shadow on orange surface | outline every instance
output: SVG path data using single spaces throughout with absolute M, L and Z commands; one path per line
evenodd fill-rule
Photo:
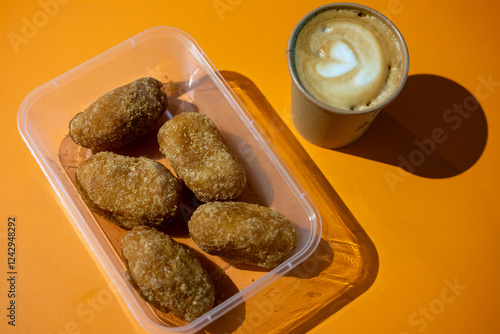
M 229 312 L 205 328 L 204 333 L 236 332 L 241 333 L 303 333 L 313 328 L 357 298 L 371 286 L 378 274 L 379 260 L 377 251 L 371 240 L 357 220 L 301 145 L 259 89 L 250 79 L 236 72 L 222 71 L 221 73 L 235 93 L 236 97 L 250 114 L 283 159 L 315 204 L 321 217 L 323 226 L 320 243 L 314 252 L 309 258 L 246 301 L 242 306 Z
M 487 143 L 488 129 L 485 114 L 477 98 L 466 89 L 452 80 L 434 75 L 421 74 L 409 76 L 406 84 L 398 97 L 380 113 L 361 139 L 349 146 L 336 150 L 349 154 L 400 167 L 410 173 L 429 178 L 448 178 L 463 173 L 477 162 L 482 154 Z

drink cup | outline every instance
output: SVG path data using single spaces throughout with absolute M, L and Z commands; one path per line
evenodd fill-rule
M 405 40 L 395 25 L 381 13 L 362 5 L 350 3 L 334 3 L 319 7 L 303 17 L 295 27 L 288 41 L 287 54 L 288 67 L 292 79 L 291 86 L 291 114 L 294 125 L 299 133 L 308 141 L 318 146 L 326 148 L 338 148 L 351 144 L 362 136 L 381 109 L 388 105 L 399 93 L 405 84 L 409 67 L 409 56 Z

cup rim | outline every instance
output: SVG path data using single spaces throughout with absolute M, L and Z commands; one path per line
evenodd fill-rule
M 377 10 L 360 4 L 347 2 L 339 2 L 337 3 L 332 3 L 320 6 L 307 13 L 294 27 L 288 40 L 286 53 L 288 68 L 290 74 L 297 87 L 307 99 L 324 109 L 334 113 L 349 115 L 361 115 L 370 113 L 382 109 L 392 102 L 399 94 L 405 85 L 408 76 L 410 63 L 408 48 L 405 39 L 395 24 L 388 18 Z M 366 11 L 375 16 L 385 23 L 389 29 L 393 32 L 397 40 L 400 45 L 404 63 L 407 64 L 404 75 L 402 75 L 397 89 L 393 91 L 391 95 L 381 103 L 375 105 L 369 108 L 357 111 L 341 109 L 327 104 L 319 100 L 307 91 L 301 82 L 296 72 L 294 56 L 295 54 L 293 50 L 297 39 L 298 35 L 307 22 L 317 15 L 327 10 L 340 7 L 356 9 Z

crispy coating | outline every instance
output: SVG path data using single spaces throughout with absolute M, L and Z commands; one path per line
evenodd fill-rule
M 175 172 L 193 192 L 199 200 L 205 202 L 219 200 L 231 200 L 240 195 L 246 184 L 246 175 L 243 166 L 236 155 L 231 151 L 220 134 L 212 120 L 203 114 L 190 112 L 177 115 L 163 125 L 158 134 L 158 140 L 161 152 L 166 156 Z
M 126 228 L 131 228 L 138 225 L 159 225 L 177 216 L 181 190 L 181 181 L 173 176 L 171 172 L 163 165 L 153 160 L 142 157 L 138 158 L 128 157 L 109 152 L 99 152 L 81 163 L 76 170 L 76 186 L 84 201 L 90 209 L 109 221 Z
M 103 95 L 89 105 L 84 111 L 77 114 L 69 123 L 69 133 L 71 137 L 77 144 L 96 151 L 109 150 L 123 146 L 139 138 L 151 130 L 166 109 L 168 104 L 167 95 L 162 89 L 163 84 L 154 78 L 146 77 L 117 88 Z
M 272 268 L 282 263 L 295 248 L 297 241 L 296 231 L 287 219 L 281 214 L 269 208 L 258 205 L 241 202 L 213 202 L 204 204 L 198 207 L 191 217 L 188 224 L 191 237 L 202 250 L 210 254 L 223 257 L 233 262 L 254 265 L 266 268 Z
M 201 265 L 199 261 L 192 256 L 189 250 L 182 245 L 156 229 L 147 227 L 136 227 L 127 233 L 124 237 L 121 244 L 122 252 L 128 270 L 129 276 L 135 284 L 143 298 L 164 312 L 170 312 L 189 323 L 211 309 L 214 303 L 215 293 L 213 284 L 205 269 Z

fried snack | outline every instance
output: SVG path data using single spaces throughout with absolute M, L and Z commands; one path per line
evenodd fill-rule
M 109 221 L 126 228 L 131 228 L 138 225 L 159 225 L 176 217 L 179 212 L 178 208 L 181 190 L 181 181 L 173 176 L 171 172 L 163 165 L 153 160 L 144 157 L 136 158 L 123 156 L 110 152 L 100 152 L 81 163 L 76 169 L 76 186 L 84 201 L 90 209 Z
M 154 78 L 146 77 L 117 88 L 103 95 L 89 105 L 84 111 L 77 114 L 69 123 L 69 133 L 71 137 L 77 144 L 96 151 L 109 150 L 123 146 L 139 138 L 151 130 L 166 109 L 168 104 L 167 95 L 162 89 L 163 84 Z
M 164 312 L 171 312 L 176 316 L 188 322 L 192 321 L 211 309 L 214 303 L 215 293 L 213 284 L 205 269 L 201 265 L 199 261 L 192 256 L 189 250 L 165 234 L 153 228 L 145 227 L 136 227 L 124 236 L 121 246 L 123 256 L 128 270 L 129 276 L 145 300 Z
M 241 202 L 213 202 L 200 205 L 192 215 L 188 224 L 191 237 L 202 250 L 210 254 L 223 257 L 232 262 L 254 265 L 266 268 L 272 268 L 282 263 L 295 248 L 297 241 L 296 231 L 287 219 L 281 214 L 269 208 L 258 205 Z
M 218 131 L 214 123 L 205 114 L 189 112 L 177 115 L 163 125 L 158 134 L 158 140 L 161 152 L 166 156 L 175 172 L 193 192 L 199 200 L 205 202 L 219 200 L 231 200 L 240 195 L 246 184 L 246 176 L 243 166 L 236 155 L 231 151 Z

